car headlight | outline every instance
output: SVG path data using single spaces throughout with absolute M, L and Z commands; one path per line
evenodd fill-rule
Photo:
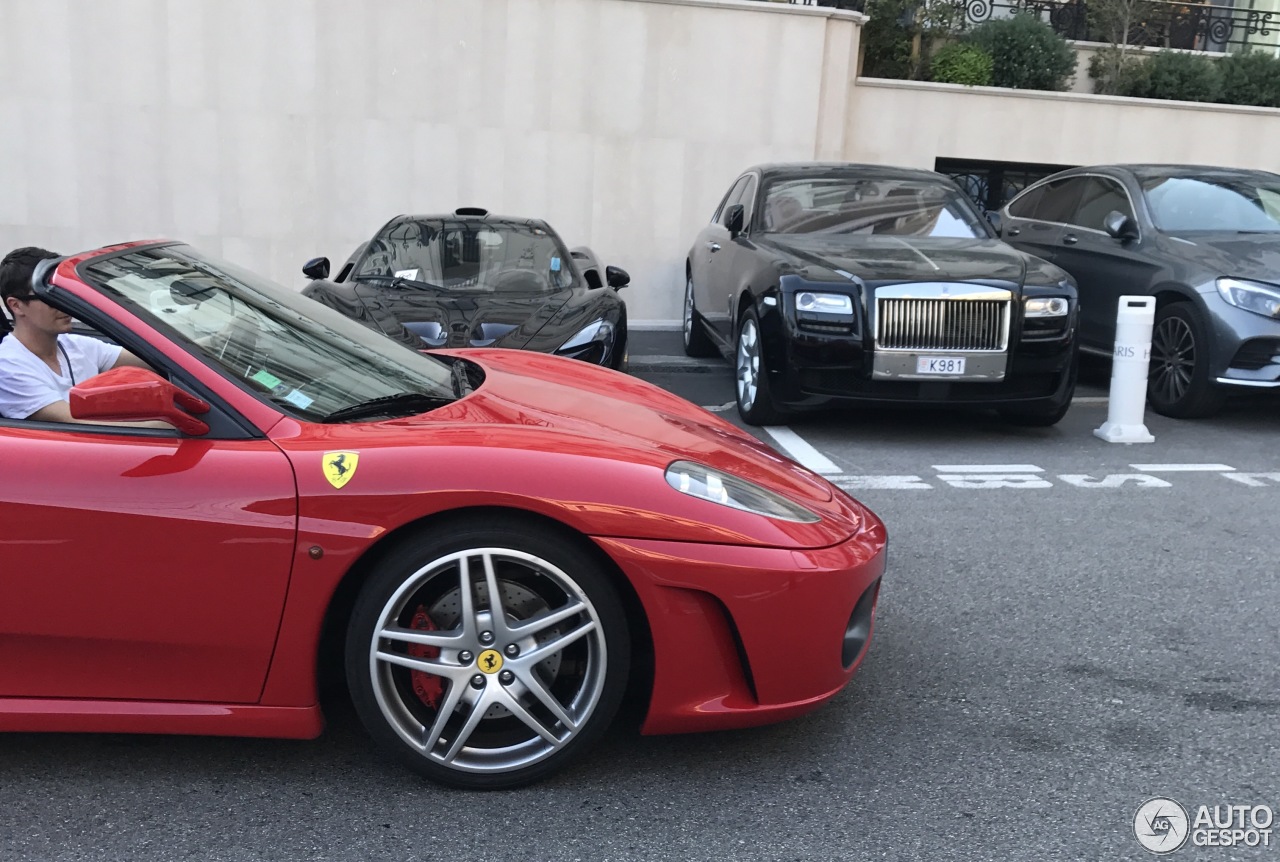
M 608 343 L 612 341 L 614 330 L 613 324 L 603 319 L 597 319 L 579 331 L 569 339 L 557 351 L 562 353 L 579 350 L 594 342 Z
M 1230 304 L 1248 311 L 1272 318 L 1280 318 L 1280 286 L 1271 285 L 1252 281 L 1223 277 L 1216 280 L 1217 289 L 1222 298 Z
M 1037 297 L 1027 299 L 1025 303 L 1025 316 L 1029 318 L 1034 317 L 1054 317 L 1067 315 L 1069 308 L 1069 303 L 1066 298 L 1054 297 Z
M 801 523 L 813 523 L 821 520 L 819 516 L 805 508 L 753 483 L 719 470 L 689 461 L 676 461 L 668 467 L 665 474 L 667 482 L 679 492 L 718 504 L 772 518 Z
M 850 315 L 854 311 L 851 297 L 844 294 L 823 293 L 810 291 L 801 291 L 796 294 L 796 306 L 798 311 L 809 313 L 820 313 Z

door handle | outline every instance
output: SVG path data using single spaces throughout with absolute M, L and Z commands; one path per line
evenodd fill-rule
M 718 252 L 721 248 L 720 244 L 714 241 L 708 241 L 706 245 L 712 253 Z
M 1021 232 L 1020 228 L 1016 227 L 1012 227 L 1004 232 L 1009 236 L 1018 236 Z
M 1068 245 L 1073 245 L 1078 243 L 1078 237 L 1073 234 L 1066 234 L 1062 240 L 1063 244 Z

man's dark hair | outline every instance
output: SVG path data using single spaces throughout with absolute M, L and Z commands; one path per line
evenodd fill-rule
M 25 297 L 32 294 L 31 282 L 35 267 L 44 260 L 61 256 L 46 249 L 35 247 L 22 247 L 12 251 L 0 261 L 0 341 L 11 329 L 8 315 L 9 311 L 6 300 L 10 297 Z
M 25 297 L 32 293 L 31 284 L 34 271 L 40 261 L 62 257 L 56 253 L 39 247 L 22 247 L 12 251 L 0 261 L 0 298 L 6 299 L 12 296 Z

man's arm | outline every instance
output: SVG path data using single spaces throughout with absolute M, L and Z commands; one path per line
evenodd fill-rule
M 122 367 L 136 367 L 151 370 L 151 366 L 146 362 L 127 350 L 122 349 L 119 356 L 111 367 L 112 369 Z
M 26 419 L 38 421 L 99 425 L 106 425 L 164 429 L 171 430 L 173 426 L 166 422 L 159 420 L 136 422 L 110 421 L 91 419 L 77 419 L 72 416 L 68 402 L 60 401 L 48 405 L 29 415 Z

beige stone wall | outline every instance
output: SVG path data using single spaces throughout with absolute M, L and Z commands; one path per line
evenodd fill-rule
M 634 285 L 625 292 L 633 322 L 677 317 L 684 252 L 736 173 L 749 162 L 840 155 L 861 15 L 822 8 L 727 0 L 10 0 L 0 0 L 0 29 L 7 37 L 0 55 L 0 249 L 34 242 L 67 252 L 130 238 L 179 237 L 300 288 L 300 264 L 317 253 L 341 261 L 388 218 L 400 212 L 447 211 L 466 205 L 549 219 L 570 245 L 590 244 L 604 261 L 630 269 Z
M 850 91 L 846 160 L 931 168 L 938 157 L 1075 165 L 1124 162 L 1178 162 L 1259 168 L 1280 172 L 1280 109 L 1258 108 L 1062 93 L 1050 93 L 918 82 L 861 79 Z
M 585 244 L 634 274 L 626 295 L 632 322 L 677 321 L 686 251 L 734 176 L 752 162 L 823 158 L 932 167 L 937 157 L 1077 164 L 1128 160 L 1201 162 L 1280 169 L 1280 111 L 867 80 L 854 84 L 861 16 L 819 7 L 728 0 L 0 0 L 0 32 L 8 37 L 0 54 L 0 249 L 36 243 L 67 252 L 127 239 L 167 236 L 184 239 L 300 288 L 302 261 L 323 253 L 340 262 L 391 215 L 471 206 L 548 218 L 571 245 Z

